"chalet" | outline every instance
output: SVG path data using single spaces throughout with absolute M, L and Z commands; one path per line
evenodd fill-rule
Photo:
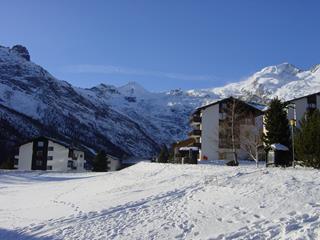
M 266 106 L 238 100 L 232 97 L 229 97 L 198 108 L 192 115 L 190 121 L 193 128 L 189 135 L 189 136 L 195 140 L 193 146 L 199 148 L 199 160 L 212 160 L 221 159 L 232 160 L 233 156 L 232 145 L 235 145 L 237 155 L 239 159 L 251 159 L 250 155 L 242 146 L 243 141 L 248 143 L 249 135 L 251 139 L 258 139 L 257 135 L 261 134 L 263 127 L 263 110 Z M 232 140 L 232 135 L 235 138 Z
M 19 170 L 41 170 L 64 171 L 84 171 L 86 162 L 84 159 L 84 151 L 77 148 L 73 147 L 66 143 L 62 141 L 55 139 L 47 137 L 38 137 L 33 139 L 26 142 L 19 146 L 19 153 L 16 157 L 15 163 L 15 167 Z
M 296 122 L 296 126 L 300 128 L 300 122 L 304 117 L 306 112 L 308 112 L 312 111 L 316 109 L 320 109 L 320 91 L 316 93 L 297 98 L 287 101 L 289 105 L 288 112 L 288 119 L 293 121 Z

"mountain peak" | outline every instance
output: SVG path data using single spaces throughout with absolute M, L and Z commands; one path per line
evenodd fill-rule
M 300 69 L 293 65 L 289 63 L 285 62 L 280 64 L 267 67 L 264 68 L 260 71 L 257 73 L 264 74 L 280 74 L 284 73 L 289 74 L 294 74 L 294 75 L 301 71 Z
M 130 95 L 130 96 L 134 95 L 138 95 L 150 93 L 138 83 L 134 81 L 131 81 L 126 84 L 118 88 L 119 92 L 120 92 L 125 95 Z
M 30 61 L 30 55 L 28 49 L 24 46 L 17 44 L 19 45 L 14 45 L 10 50 L 10 52 L 12 52 L 28 61 Z
M 103 83 L 100 83 L 100 84 L 91 88 L 90 89 L 90 90 L 100 93 L 100 94 L 105 93 L 110 93 L 115 94 L 113 93 L 119 94 L 119 93 L 115 86 L 111 85 L 107 85 Z

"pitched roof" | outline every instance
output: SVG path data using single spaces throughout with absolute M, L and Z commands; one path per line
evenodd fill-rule
M 35 137 L 28 140 L 20 144 L 20 146 L 33 141 L 39 139 L 46 139 L 58 144 L 59 144 L 67 148 L 73 149 L 74 150 L 83 151 L 83 150 L 77 147 L 73 146 L 70 144 L 68 144 L 68 143 L 61 140 L 46 136 L 37 136 L 39 137 Z
M 197 141 L 193 138 L 189 138 L 181 141 L 179 141 L 173 144 L 173 147 L 185 147 L 190 146 L 196 142 Z
M 314 95 L 320 95 L 320 92 L 317 92 L 303 96 L 299 97 L 286 101 L 286 103 L 290 103 L 290 102 L 298 100 L 304 98 Z
M 250 107 L 255 109 L 256 110 L 261 111 L 261 112 L 265 110 L 266 106 L 264 105 L 252 102 L 247 102 L 233 97 L 230 97 L 222 99 L 218 100 L 215 100 L 215 101 L 201 107 L 197 108 L 195 112 L 200 111 L 207 108 L 217 104 L 221 102 L 227 101 L 233 99 L 244 103 Z

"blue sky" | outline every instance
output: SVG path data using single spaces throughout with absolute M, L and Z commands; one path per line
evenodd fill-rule
M 320 62 L 319 56 L 320 48 L 320 1 L 282 0 L 221 0 L 201 1 L 163 0 L 159 1 L 123 0 L 108 1 L 100 0 L 80 1 L 44 0 L 5 0 L 1 2 L 0 17 L 0 45 L 9 46 L 19 43 L 25 45 L 29 50 L 33 61 L 44 67 L 56 77 L 81 87 L 89 87 L 102 83 L 119 86 L 129 81 L 136 81 L 151 91 L 160 91 L 177 88 L 187 89 L 215 87 L 239 80 L 266 66 L 288 62 L 305 69 Z

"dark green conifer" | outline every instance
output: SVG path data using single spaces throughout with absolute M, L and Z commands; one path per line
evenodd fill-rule
M 108 171 L 108 158 L 105 152 L 105 151 L 101 150 L 96 156 L 93 161 L 93 171 L 99 172 L 103 172 Z
M 295 138 L 295 151 L 298 162 L 303 166 L 312 167 L 320 169 L 320 114 L 319 110 L 315 110 L 312 112 L 307 113 L 306 117 L 301 121 L 300 125 L 300 129 L 298 129 Z

